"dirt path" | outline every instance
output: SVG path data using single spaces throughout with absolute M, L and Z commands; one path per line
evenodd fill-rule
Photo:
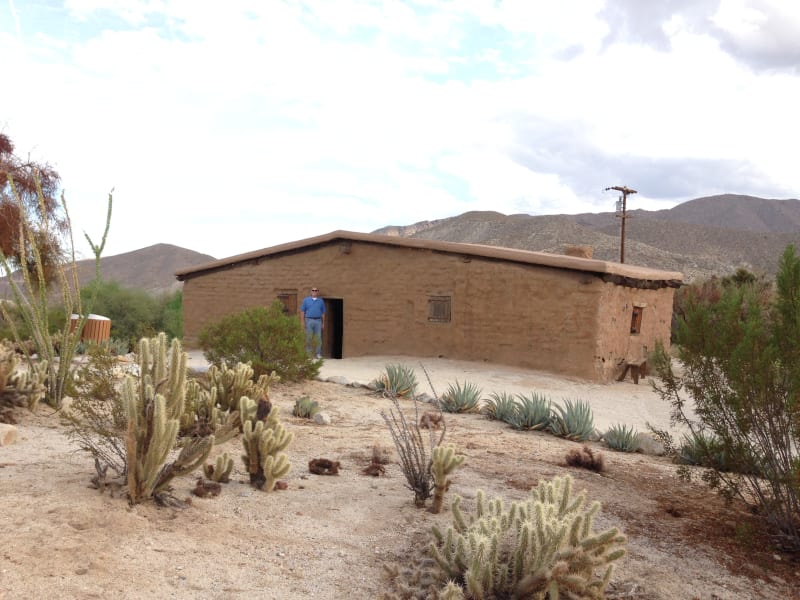
M 296 436 L 289 448 L 288 490 L 265 494 L 250 487 L 241 466 L 218 498 L 192 498 L 189 509 L 160 508 L 152 504 L 129 507 L 121 492 L 114 497 L 87 487 L 94 470 L 90 458 L 71 447 L 55 417 L 42 408 L 37 415 L 17 410 L 19 441 L 0 450 L 0 484 L 2 544 L 0 559 L 0 596 L 5 600 L 39 598 L 182 598 L 357 599 L 378 597 L 388 588 L 383 566 L 387 561 L 402 560 L 427 543 L 432 523 L 450 523 L 450 509 L 437 516 L 415 508 L 398 464 L 388 464 L 384 478 L 361 475 L 376 443 L 395 452 L 379 411 L 390 405 L 364 389 L 315 381 L 299 385 L 276 385 L 271 397 L 287 427 Z M 800 598 L 800 566 L 772 548 L 759 531 L 754 517 L 740 506 L 727 507 L 701 486 L 681 483 L 667 459 L 607 451 L 593 444 L 606 458 L 605 474 L 566 468 L 563 456 L 578 445 L 540 433 L 521 433 L 477 415 L 448 415 L 447 439 L 468 457 L 447 496 L 462 495 L 466 507 L 472 506 L 478 489 L 510 499 L 520 498 L 541 479 L 570 472 L 577 487 L 603 503 L 597 527 L 619 526 L 629 537 L 628 554 L 618 565 L 609 594 L 610 598 L 684 599 Z M 290 415 L 295 400 L 304 394 L 319 402 L 332 419 L 330 426 L 317 425 Z M 339 476 L 309 475 L 307 461 L 321 457 L 342 461 Z M 187 499 L 196 477 L 177 479 L 173 494 Z M 240 441 L 233 440 L 213 453 L 241 454 Z

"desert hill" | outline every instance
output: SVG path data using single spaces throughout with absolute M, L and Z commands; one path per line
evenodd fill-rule
M 727 275 L 741 267 L 770 276 L 774 275 L 780 256 L 788 243 L 800 247 L 800 201 L 768 199 L 731 194 L 694 199 L 664 211 L 629 210 L 626 223 L 625 262 L 649 267 L 683 272 L 687 281 L 712 275 Z M 508 215 L 490 211 L 473 211 L 454 217 L 404 226 L 390 226 L 379 229 L 375 233 L 444 241 L 463 242 L 560 253 L 569 245 L 588 245 L 593 247 L 595 259 L 619 261 L 620 221 L 614 212 L 533 216 L 524 214 Z M 635 205 L 635 195 L 629 203 Z
M 161 243 L 133 251 L 111 256 L 101 257 L 100 269 L 102 278 L 107 281 L 115 281 L 125 287 L 144 290 L 155 295 L 171 292 L 181 288 L 182 284 L 174 278 L 176 270 L 216 260 L 212 256 L 165 243 Z M 94 259 L 77 261 L 80 285 L 83 286 L 94 278 L 95 263 Z M 4 277 L 0 282 L 0 297 L 6 297 L 8 293 Z

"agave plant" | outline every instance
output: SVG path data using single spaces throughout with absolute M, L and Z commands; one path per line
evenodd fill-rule
M 615 424 L 610 427 L 603 436 L 603 440 L 608 447 L 615 450 L 625 452 L 636 452 L 640 446 L 640 440 L 639 433 L 632 428 L 621 424 Z
M 555 404 L 551 412 L 551 420 L 548 428 L 554 435 L 574 441 L 584 441 L 590 438 L 594 433 L 593 414 L 589 404 L 581 400 L 574 400 L 566 399 L 563 407 Z
M 516 429 L 539 430 L 547 428 L 549 424 L 551 415 L 551 401 L 541 394 L 533 392 L 528 396 L 521 394 L 517 395 L 518 402 L 515 405 L 514 413 L 509 424 Z
M 390 364 L 385 366 L 385 371 L 375 380 L 372 383 L 376 391 L 388 397 L 408 397 L 412 398 L 416 396 L 417 380 L 416 375 L 413 369 L 407 366 L 400 364 Z
M 491 420 L 499 420 L 511 424 L 513 420 L 516 410 L 516 401 L 513 395 L 506 392 L 493 392 L 485 404 L 482 411 L 485 416 Z
M 465 381 L 463 385 L 456 380 L 455 385 L 450 384 L 447 390 L 439 399 L 439 404 L 442 411 L 450 413 L 471 413 L 478 412 L 480 408 L 482 390 L 473 383 Z

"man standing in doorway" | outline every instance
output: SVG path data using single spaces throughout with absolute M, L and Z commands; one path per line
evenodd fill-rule
M 301 323 L 305 331 L 306 339 L 306 351 L 311 354 L 312 346 L 312 341 L 315 345 L 315 354 L 317 359 L 322 358 L 321 352 L 322 338 L 325 322 L 325 304 L 323 299 L 319 295 L 319 289 L 316 287 L 312 287 L 310 296 L 305 297 L 300 307 Z

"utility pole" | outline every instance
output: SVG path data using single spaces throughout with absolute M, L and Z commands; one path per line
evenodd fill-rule
M 631 194 L 636 194 L 637 191 L 625 186 L 614 186 L 605 188 L 605 191 L 614 190 L 621 192 L 622 196 L 618 199 L 617 204 L 616 216 L 621 218 L 621 229 L 620 252 L 620 263 L 624 263 L 625 228 L 627 216 L 627 196 Z

